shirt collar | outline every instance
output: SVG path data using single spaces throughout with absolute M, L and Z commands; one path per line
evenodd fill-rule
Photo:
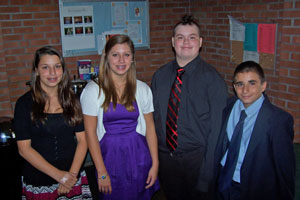
M 193 69 L 197 66 L 196 63 L 198 63 L 201 59 L 199 54 L 198 56 L 194 58 L 194 59 L 184 66 L 185 73 L 189 73 L 189 72 L 193 71 Z M 172 70 L 176 71 L 176 69 L 180 67 L 175 59 L 175 62 L 173 66 L 175 68 Z
M 265 98 L 263 93 L 256 101 L 249 106 L 250 107 L 245 108 L 241 100 L 239 98 L 238 100 L 239 106 L 238 106 L 240 110 L 240 111 L 245 110 L 245 111 L 247 115 L 247 116 L 257 113 L 260 109 Z

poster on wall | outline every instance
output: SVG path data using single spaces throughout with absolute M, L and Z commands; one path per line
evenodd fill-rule
M 95 36 L 93 31 L 94 29 L 93 19 L 94 17 L 93 12 L 93 8 L 90 6 L 73 6 L 71 7 L 63 7 L 61 13 L 62 11 L 62 26 L 63 30 L 62 39 L 62 45 L 65 51 L 70 50 L 75 50 L 91 48 L 95 48 L 95 42 L 94 38 Z
M 231 51 L 231 60 L 237 64 L 240 64 L 241 62 L 250 60 L 258 63 L 264 68 L 271 68 L 269 69 L 275 68 L 276 48 L 276 42 L 277 24 L 268 24 L 246 23 L 242 23 L 230 16 L 229 16 L 230 29 Z
M 85 55 L 101 54 L 104 47 L 109 36 L 117 34 L 127 34 L 133 41 L 136 49 L 142 49 L 149 48 L 150 44 L 149 33 L 149 16 L 148 1 L 146 0 L 117 1 L 97 0 L 90 1 L 70 0 L 59 0 L 60 15 L 61 31 L 61 35 L 63 54 L 66 57 Z

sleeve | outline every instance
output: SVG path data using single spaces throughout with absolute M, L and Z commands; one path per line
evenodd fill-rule
M 30 102 L 27 102 L 26 98 L 24 98 L 24 95 L 17 100 L 15 108 L 14 115 L 13 125 L 14 131 L 16 135 L 16 139 L 18 140 L 22 140 L 31 139 L 31 124 L 32 124 L 30 116 L 30 111 L 31 113 L 30 106 Z
M 272 138 L 273 155 L 277 177 L 279 182 L 280 194 L 280 199 L 293 200 L 295 191 L 295 178 L 296 174 L 295 163 L 295 156 L 293 142 L 294 133 L 293 126 L 293 118 L 289 113 L 287 117 L 280 117 L 281 119 L 274 123 L 273 127 L 271 131 L 273 137 Z M 279 116 L 280 114 L 276 115 Z M 285 115 L 286 116 L 286 112 Z
M 217 142 L 221 130 L 222 122 L 222 117 L 223 109 L 225 108 L 228 96 L 227 86 L 225 82 L 219 74 L 216 71 L 212 72 L 207 74 L 207 89 L 206 87 L 208 101 L 210 109 L 210 132 L 207 139 L 207 146 L 205 155 L 203 159 L 202 165 L 200 171 L 200 175 L 198 181 L 197 188 L 201 191 L 206 192 L 210 189 L 212 189 L 213 177 L 214 155 Z
M 95 84 L 97 83 L 90 82 L 84 89 L 81 94 L 80 99 L 83 114 L 89 115 L 92 116 L 97 116 L 99 107 L 98 105 L 99 103 L 99 97 L 98 99 L 99 93 L 99 89 L 98 85 Z
M 153 103 L 153 99 L 152 92 L 150 88 L 146 83 L 140 82 L 138 83 L 141 86 L 139 87 L 138 88 L 138 92 L 140 96 L 141 94 L 141 104 L 142 108 L 141 109 L 143 114 L 147 114 L 153 112 L 154 110 Z
M 80 132 L 84 131 L 84 125 L 83 120 L 81 123 L 75 126 L 75 132 Z

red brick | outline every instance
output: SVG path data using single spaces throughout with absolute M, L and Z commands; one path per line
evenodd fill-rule
M 287 105 L 288 108 L 295 110 L 300 110 L 300 103 L 298 102 L 299 103 L 292 102 L 288 102 Z
M 299 62 L 287 61 L 280 61 L 280 66 L 285 67 L 299 69 Z
M 0 104 L 0 108 L 3 109 L 11 109 L 11 105 L 10 102 L 1 102 Z
M 32 61 L 31 56 L 32 55 L 29 56 L 25 54 L 21 55 L 19 55 L 18 58 L 19 60 L 26 61 L 30 61 L 31 62 Z
M 0 7 L 0 13 L 16 13 L 20 11 L 20 7 Z
M 27 20 L 23 22 L 24 26 L 36 26 L 43 25 L 44 24 L 44 20 L 39 20 L 35 19 L 33 20 Z
M 295 19 L 294 22 L 295 27 L 296 26 L 300 26 L 300 19 Z
M 300 69 L 298 70 L 291 70 L 290 72 L 290 76 L 297 77 L 298 77 L 298 85 L 300 85 L 300 78 L 299 80 L 300 74 Z
M 24 34 L 23 36 L 25 40 L 41 39 L 45 38 L 44 37 L 44 33 L 32 33 L 30 34 Z
M 60 20 L 58 19 L 45 19 L 44 22 L 45 25 L 58 25 L 60 22 Z
M 281 52 L 280 57 L 280 59 L 287 60 L 290 58 L 290 53 L 288 52 Z
M 289 77 L 279 77 L 280 84 L 281 83 L 285 83 L 293 85 L 298 85 L 299 83 L 299 77 L 295 78 Z
M 8 5 L 10 0 L 1 0 L 0 3 L 0 5 Z
M 285 107 L 286 103 L 284 100 L 276 99 L 274 99 L 273 103 L 278 106 L 281 107 Z
M 300 13 L 299 10 L 288 10 L 290 11 L 286 11 L 283 13 L 283 17 L 286 18 L 290 18 L 288 17 L 293 18 L 299 18 L 300 17 Z
M 293 43 L 295 43 L 300 44 L 300 36 L 293 36 L 293 41 L 292 39 Z M 299 26 L 300 26 L 300 25 L 299 24 Z
M 12 110 L 0 110 L 0 116 L 4 116 L 13 117 L 13 113 Z
M 4 39 L 5 43 L 9 41 L 22 40 L 22 35 L 6 35 L 8 36 L 3 36 L 3 41 Z
M 272 12 L 263 12 L 261 13 L 261 17 L 266 18 L 273 18 L 278 17 L 278 12 L 276 11 Z
M 18 34 L 19 33 L 23 34 L 28 33 L 33 33 L 33 28 L 31 27 L 27 27 L 23 28 L 14 28 L 14 33 Z
M 20 21 L 6 21 L 2 22 L 1 26 L 2 24 L 2 27 L 17 27 L 22 25 L 22 22 Z
M 45 5 L 49 5 L 53 4 L 53 1 L 51 0 L 32 0 L 32 4 L 39 5 L 43 5 L 41 6 Z
M 26 5 L 30 4 L 30 0 L 11 0 L 11 5 Z
M 36 27 L 34 28 L 34 32 L 44 32 L 42 33 L 46 32 L 50 32 L 54 30 L 60 30 L 60 29 L 59 25 L 55 26 L 44 26 Z
M 20 19 L 32 19 L 32 14 L 13 14 L 12 17 L 13 20 Z
M 283 28 L 282 30 L 282 34 L 297 35 L 299 35 L 300 33 L 300 28 Z
M 34 13 L 32 12 L 37 12 L 41 11 L 41 7 L 39 6 L 32 6 L 32 5 L 29 7 L 22 7 L 21 10 L 23 12 L 29 12 Z
M 280 68 L 279 71 L 279 75 L 282 76 L 288 76 L 289 73 L 289 69 L 285 68 Z
M 10 15 L 8 14 L 0 14 L 0 20 L 9 20 L 10 19 Z
M 45 39 L 41 39 L 43 40 L 33 40 L 29 41 L 31 47 L 32 46 L 36 46 L 41 47 L 39 46 L 49 45 L 49 40 Z
M 18 76 L 10 77 L 9 80 L 11 82 L 25 82 L 29 80 L 30 80 L 30 75 L 24 75 L 22 76 Z
M 298 86 L 291 86 L 291 84 L 288 88 L 288 91 L 289 93 L 300 94 L 300 87 Z
M 47 12 L 52 11 L 57 12 L 59 9 L 58 3 L 57 5 L 40 7 L 41 11 L 49 11 Z
M 20 49 L 9 49 L 6 51 L 6 55 L 13 55 L 20 54 L 24 54 L 24 49 L 22 48 L 18 48 Z
M 279 97 L 279 98 L 288 100 L 293 101 L 298 101 L 299 99 L 298 98 L 298 94 L 294 94 L 284 93 L 279 93 L 278 95 L 274 95 Z
M 3 36 L 4 35 L 11 34 L 13 33 L 13 29 L 11 28 L 3 28 L 2 31 Z M 1 39 L 2 39 L 2 38 L 1 37 Z M 1 40 L 1 42 L 2 42 L 2 41 Z
M 46 18 L 52 18 L 56 15 L 53 13 L 34 13 L 34 17 L 35 19 Z

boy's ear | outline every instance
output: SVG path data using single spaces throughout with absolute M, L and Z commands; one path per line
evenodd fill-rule
M 264 81 L 262 84 L 262 92 L 264 92 L 266 90 L 267 86 L 267 81 Z

